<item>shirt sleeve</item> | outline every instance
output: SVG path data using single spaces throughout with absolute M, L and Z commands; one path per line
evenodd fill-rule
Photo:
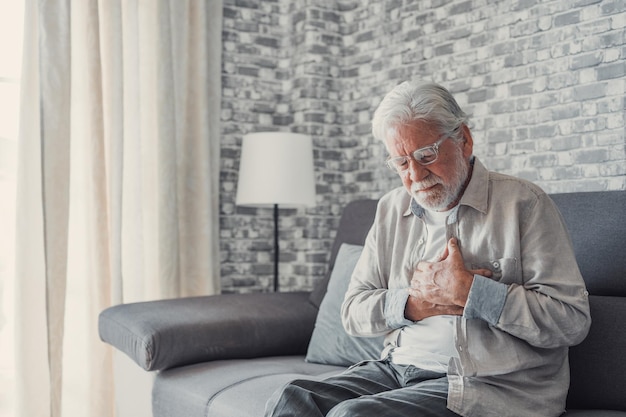
M 505 305 L 508 288 L 507 285 L 490 279 L 480 275 L 474 275 L 474 279 L 464 311 L 463 317 L 466 319 L 481 319 L 494 326 L 498 323 Z
M 413 324 L 413 322 L 405 318 L 404 312 L 409 293 L 407 289 L 388 289 L 385 298 L 385 302 L 384 315 L 389 327 L 393 329 L 402 327 Z
M 494 326 L 523 340 L 535 347 L 552 348 L 575 345 L 583 340 L 589 330 L 590 318 L 588 299 L 585 285 L 577 265 L 572 245 L 564 222 L 553 202 L 544 194 L 539 194 L 533 203 L 526 205 L 520 224 L 521 251 L 519 258 L 521 265 L 521 277 L 510 284 L 502 284 L 506 290 L 506 298 Z M 478 296 L 476 300 L 487 304 L 470 309 L 469 314 L 477 314 L 490 323 L 494 322 L 498 311 L 498 298 L 490 299 Z M 476 295 L 483 294 L 488 295 L 492 291 L 503 295 L 495 289 L 497 283 L 488 283 L 479 278 Z

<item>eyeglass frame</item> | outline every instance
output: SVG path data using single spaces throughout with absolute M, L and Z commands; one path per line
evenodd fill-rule
M 417 149 L 408 155 L 399 156 L 393 157 L 388 157 L 385 162 L 386 166 L 394 172 L 401 174 L 407 172 L 409 169 L 408 161 L 412 159 L 419 164 L 423 166 L 427 166 L 437 161 L 439 156 L 439 146 L 447 139 L 451 136 L 444 134 L 435 142 L 431 145 Z M 422 153 L 427 150 L 432 150 L 434 154 L 434 159 L 431 161 L 423 163 L 416 158 L 415 154 L 420 152 Z M 400 170 L 391 163 L 395 160 L 404 160 L 407 162 L 406 169 Z

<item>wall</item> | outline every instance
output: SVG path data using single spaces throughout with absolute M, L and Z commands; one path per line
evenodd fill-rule
M 626 57 L 626 2 L 622 0 L 541 1 L 537 0 L 335 0 L 225 0 L 224 21 L 221 199 L 222 278 L 224 291 L 265 291 L 272 286 L 272 210 L 235 207 L 234 202 L 241 135 L 258 130 L 290 130 L 311 134 L 314 140 L 318 199 L 316 208 L 281 210 L 281 284 L 284 290 L 309 289 L 326 271 L 327 254 L 343 204 L 357 197 L 378 197 L 400 182 L 382 166 L 385 155 L 381 144 L 372 141 L 369 120 L 381 97 L 398 82 L 417 77 L 437 81 L 449 88 L 472 118 L 476 154 L 490 169 L 527 178 L 552 193 L 626 188 L 626 152 L 624 128 Z

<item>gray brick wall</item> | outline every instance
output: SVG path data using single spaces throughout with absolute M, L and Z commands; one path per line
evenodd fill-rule
M 350 200 L 363 197 L 377 197 L 400 182 L 383 168 L 384 150 L 370 135 L 370 117 L 383 95 L 398 82 L 416 77 L 437 81 L 451 89 L 472 117 L 476 153 L 491 169 L 531 179 L 549 192 L 626 189 L 625 99 L 626 47 L 626 0 L 537 1 L 524 0 L 224 0 L 221 201 L 222 284 L 225 292 L 268 291 L 272 280 L 272 210 L 236 207 L 234 203 L 241 139 L 244 133 L 262 130 L 290 130 L 310 134 L 314 140 L 318 201 L 316 208 L 281 210 L 281 285 L 284 290 L 309 289 L 326 271 L 327 255 L 342 207 Z

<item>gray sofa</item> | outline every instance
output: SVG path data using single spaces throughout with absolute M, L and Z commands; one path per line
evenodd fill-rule
M 361 245 L 372 222 L 376 204 L 376 200 L 361 200 L 350 203 L 344 210 L 330 255 L 329 274 L 312 292 L 231 294 L 118 305 L 103 311 L 98 319 L 101 339 L 125 353 L 146 371 L 156 371 L 152 394 L 153 417 L 261 416 L 267 399 L 275 389 L 293 378 L 321 378 L 341 371 L 353 357 L 339 358 L 337 363 L 312 358 L 312 347 L 318 314 L 328 285 L 338 268 L 333 269 L 342 244 Z M 580 268 L 588 286 L 593 323 L 589 335 L 583 343 L 570 349 L 571 383 L 565 417 L 626 417 L 626 235 L 626 191 L 553 194 L 570 230 Z M 372 355 L 372 346 L 353 348 L 365 341 L 340 335 L 340 347 L 363 356 Z M 316 350 L 323 356 L 324 348 L 318 336 Z M 333 353 L 329 342 L 330 357 L 340 357 Z

